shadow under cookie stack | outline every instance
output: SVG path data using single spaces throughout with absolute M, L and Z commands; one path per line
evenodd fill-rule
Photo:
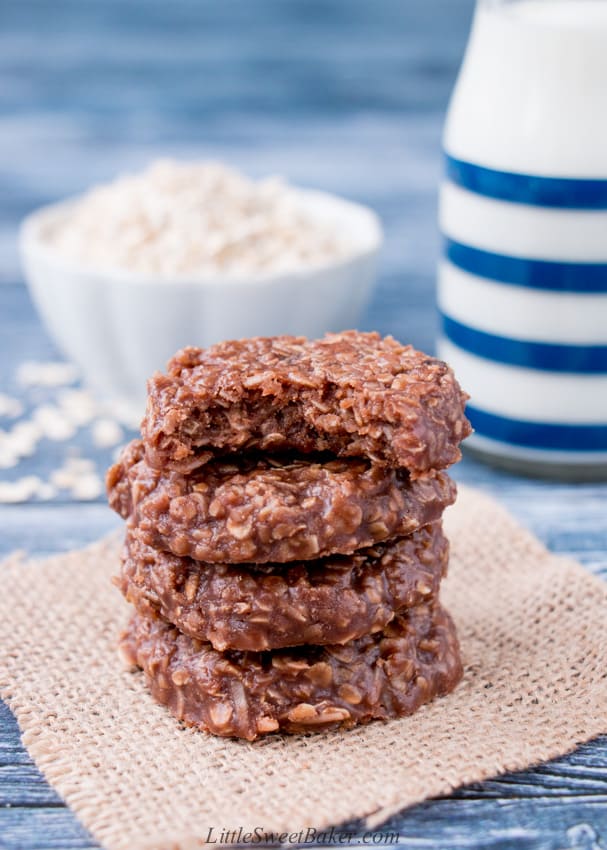
M 455 486 L 444 470 L 460 458 L 459 444 L 471 431 L 464 414 L 465 397 L 446 364 L 388 338 L 351 331 L 314 341 L 291 337 L 259 338 L 222 343 L 205 350 L 186 348 L 173 357 L 166 373 L 151 377 L 141 439 L 130 443 L 107 475 L 110 504 L 128 523 L 118 586 L 136 611 L 120 644 L 129 663 L 142 668 L 153 696 L 186 723 L 219 735 L 253 739 L 272 731 L 307 732 L 408 715 L 435 697 L 450 692 L 461 679 L 462 669 L 454 624 L 439 602 L 439 587 L 448 565 L 448 544 L 440 526 L 443 509 L 455 500 Z

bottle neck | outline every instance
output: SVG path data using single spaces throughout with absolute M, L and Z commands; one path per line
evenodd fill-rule
M 512 0 L 508 2 L 482 0 L 478 4 L 464 61 L 449 110 L 445 132 L 445 148 L 452 156 L 498 169 L 542 175 L 599 178 L 607 178 L 607 0 Z M 594 23 L 593 27 L 587 25 L 586 8 Z

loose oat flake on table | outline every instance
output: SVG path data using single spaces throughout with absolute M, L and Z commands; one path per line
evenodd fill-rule
M 87 390 L 72 386 L 77 378 L 77 370 L 70 363 L 50 361 L 46 362 L 24 361 L 16 369 L 13 382 L 22 388 L 21 399 L 0 393 L 0 419 L 8 420 L 0 429 L 0 503 L 20 503 L 32 500 L 45 501 L 54 499 L 64 490 L 76 501 L 89 501 L 97 499 L 103 490 L 103 483 L 94 460 L 79 455 L 84 442 L 84 451 L 111 449 L 124 441 L 125 433 L 122 426 L 108 412 L 105 405 L 99 404 Z M 53 454 L 61 456 L 53 469 L 42 477 L 38 464 L 33 475 L 30 459 L 45 452 L 48 440 L 53 444 Z M 110 456 L 99 464 L 106 467 Z
M 403 719 L 314 736 L 272 736 L 252 744 L 184 730 L 148 693 L 142 673 L 125 671 L 117 662 L 117 635 L 128 619 L 128 607 L 110 580 L 119 568 L 121 542 L 115 538 L 43 561 L 26 562 L 17 555 L 0 566 L 3 589 L 0 599 L 0 691 L 19 720 L 25 745 L 45 775 L 105 850 L 190 850 L 203 845 L 209 826 L 277 831 L 325 827 L 359 818 L 374 826 L 410 804 L 508 770 L 521 769 L 561 754 L 607 730 L 607 586 L 576 563 L 553 555 L 490 499 L 463 487 L 457 504 L 446 512 L 445 525 L 452 547 L 450 570 L 441 597 L 457 624 L 464 665 L 464 680 L 452 694 L 421 708 L 415 715 Z

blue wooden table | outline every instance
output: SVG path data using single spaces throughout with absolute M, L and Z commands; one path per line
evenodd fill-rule
M 46 399 L 44 388 L 25 390 L 16 383 L 16 369 L 24 360 L 52 360 L 59 356 L 39 323 L 21 281 L 15 244 L 17 222 L 29 210 L 161 155 L 221 157 L 253 174 L 285 173 L 292 181 L 328 189 L 373 205 L 383 218 L 387 237 L 378 288 L 364 323 L 431 351 L 434 337 L 433 282 L 439 241 L 435 225 L 441 121 L 466 38 L 472 0 L 257 0 L 138 2 L 134 0 L 4 0 L 0 6 L 0 304 L 0 391 L 21 398 L 26 412 Z M 598 739 L 570 756 L 526 772 L 468 787 L 449 797 L 417 806 L 390 821 L 406 848 L 510 848 L 607 850 L 607 741 Z M 455 477 L 494 494 L 553 550 L 578 558 L 592 571 L 607 577 L 607 486 L 558 485 L 513 478 L 465 459 Z M 17 726 L 8 709 L 0 704 L 0 849 L 92 848 L 97 846 L 39 774 L 20 742 Z M 73 502 L 61 495 L 50 501 L 0 506 L 0 555 L 21 547 L 38 554 L 67 550 L 93 540 L 119 523 L 102 501 Z M 32 474 L 48 475 L 71 450 L 93 459 L 100 474 L 110 461 L 110 451 L 95 449 L 85 427 L 69 445 L 46 441 L 16 469 L 0 470 L 0 481 Z

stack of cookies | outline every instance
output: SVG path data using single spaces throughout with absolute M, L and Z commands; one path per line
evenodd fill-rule
M 119 587 L 136 612 L 121 642 L 129 662 L 143 668 L 152 694 L 182 721 L 217 734 L 251 739 L 273 731 L 304 732 L 406 715 L 457 685 L 462 671 L 454 624 L 437 599 L 448 561 L 448 545 L 441 528 L 442 511 L 455 499 L 455 486 L 443 470 L 459 458 L 459 443 L 471 431 L 464 415 L 465 397 L 446 364 L 377 334 L 348 332 L 313 341 L 291 337 L 259 338 L 223 343 L 208 349 L 185 348 L 170 361 L 167 373 L 152 376 L 141 439 L 130 443 L 108 475 L 109 504 L 128 521 Z

